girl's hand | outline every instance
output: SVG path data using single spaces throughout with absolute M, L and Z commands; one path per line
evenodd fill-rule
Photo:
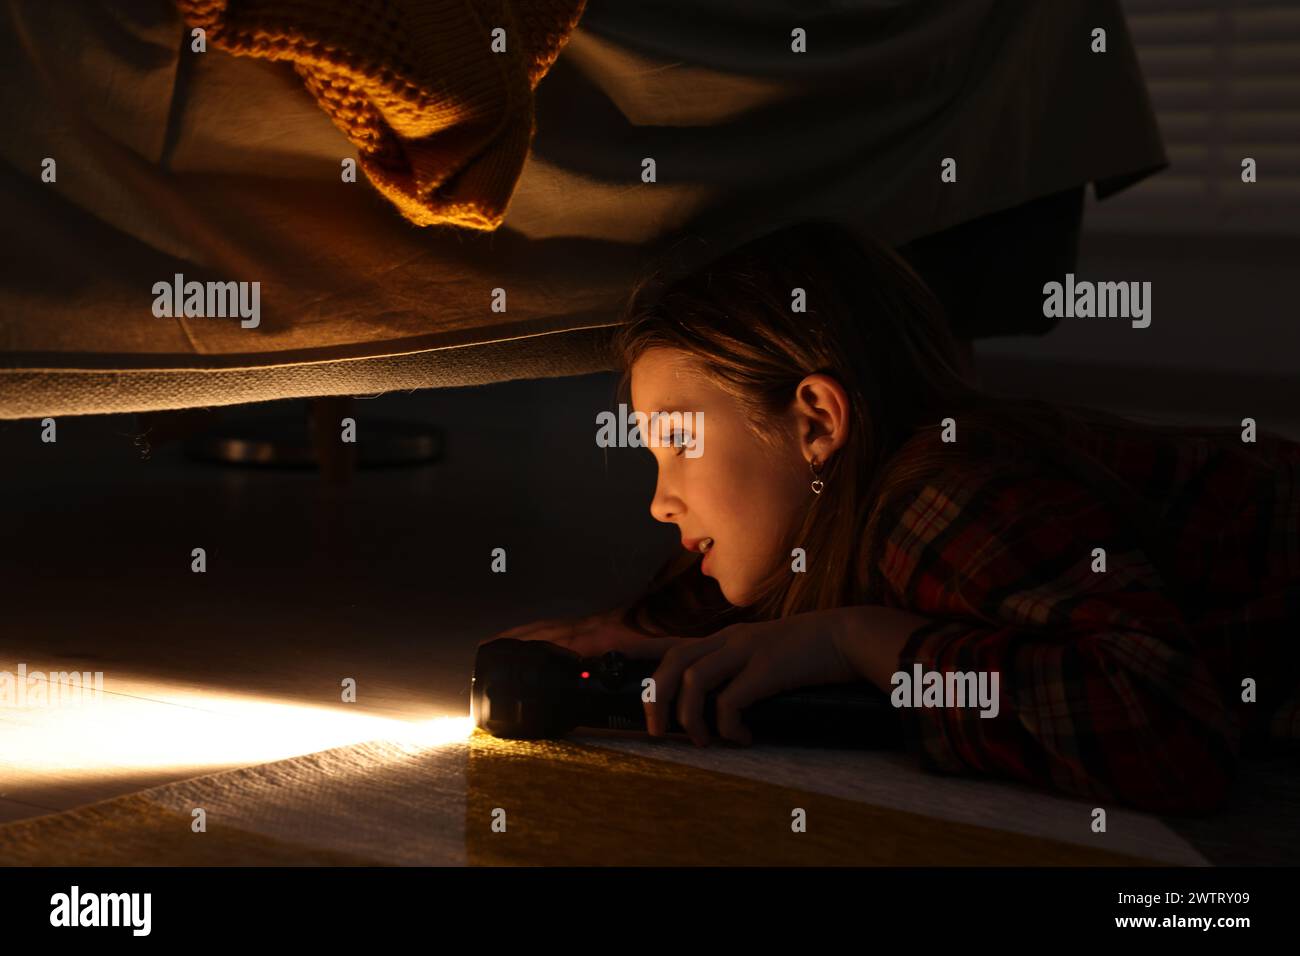
M 753 738 L 741 722 L 740 712 L 757 701 L 788 690 L 868 679 L 887 693 L 902 649 L 915 629 L 930 622 L 929 618 L 885 606 L 863 605 L 803 613 L 766 622 L 733 624 L 706 638 L 680 640 L 668 648 L 655 675 L 655 701 L 645 704 L 648 731 L 655 736 L 665 735 L 671 707 L 675 706 L 677 718 L 697 745 L 707 745 L 710 736 L 704 717 L 705 695 L 726 682 L 716 699 L 716 725 L 721 737 L 747 746 Z
M 678 642 L 692 639 L 663 636 L 649 636 L 620 623 L 625 609 L 617 608 L 582 618 L 540 620 L 504 631 L 479 643 L 502 638 L 546 641 L 568 648 L 583 657 L 598 656 L 612 650 L 620 651 L 632 658 L 657 659 Z
M 647 729 L 652 736 L 665 735 L 671 710 L 675 705 L 677 718 L 697 745 L 708 745 L 709 733 L 704 717 L 705 696 L 724 682 L 728 685 L 717 695 L 716 710 L 718 734 L 744 746 L 753 742 L 749 731 L 741 723 L 740 712 L 756 701 L 789 690 L 818 685 L 851 682 L 861 677 L 840 649 L 837 636 L 840 619 L 835 611 L 818 611 L 765 622 L 734 624 L 706 638 L 682 640 L 668 648 L 655 675 L 655 702 L 645 702 Z

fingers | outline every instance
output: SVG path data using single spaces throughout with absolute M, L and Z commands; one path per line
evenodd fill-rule
M 525 636 L 543 629 L 558 627 L 566 623 L 564 619 L 558 618 L 553 618 L 529 622 L 496 634 L 479 643 L 485 643 L 491 640 L 510 638 L 519 639 L 530 639 Z
M 501 632 L 479 642 L 484 644 L 491 640 L 511 638 L 521 640 L 542 640 L 557 643 L 566 643 L 575 635 L 593 632 L 600 628 L 611 627 L 618 614 L 617 610 L 580 618 L 557 618 L 543 619 L 523 624 Z
M 677 718 L 697 745 L 705 746 L 709 743 L 711 735 L 705 717 L 706 698 L 708 693 L 730 679 L 745 668 L 749 659 L 749 650 L 732 641 L 701 657 L 684 670 L 676 700 Z
M 647 637 L 638 635 L 629 637 L 620 644 L 619 648 L 629 659 L 661 659 L 673 647 L 681 643 L 691 641 L 691 638 L 665 637 Z
M 664 654 L 663 662 L 655 674 L 656 702 L 646 704 L 648 730 L 654 737 L 667 733 L 668 714 L 675 712 L 678 720 L 697 745 L 707 745 L 710 736 L 705 714 L 707 695 L 721 685 L 727 685 L 716 695 L 715 710 L 717 736 L 742 745 L 753 744 L 752 735 L 741 719 L 741 712 L 757 701 L 787 689 L 791 686 L 760 644 L 752 640 L 753 633 L 728 628 L 707 639 L 675 639 L 677 643 Z
M 691 639 L 672 637 L 648 637 L 631 632 L 621 631 L 600 630 L 595 632 L 574 634 L 571 638 L 555 642 L 584 657 L 599 657 L 611 651 L 621 652 L 628 659 L 658 660 L 662 658 L 669 649 L 678 643 Z
M 655 700 L 645 702 L 647 728 L 649 733 L 655 736 L 661 736 L 667 732 L 669 713 L 687 670 L 698 660 L 711 653 L 724 644 L 725 638 L 716 636 L 707 638 L 682 640 L 674 643 L 664 654 L 660 665 L 653 675 L 655 686 Z M 700 721 L 681 722 L 697 743 L 707 743 L 708 734 L 706 726 L 701 734 L 702 715 Z M 691 678 L 692 683 L 699 678 Z
M 527 641 L 545 641 L 564 647 L 583 657 L 598 656 L 610 650 L 621 651 L 631 658 L 659 659 L 672 644 L 687 639 L 667 636 L 652 637 L 623 626 L 615 621 L 609 612 L 578 619 L 550 619 L 536 621 L 507 630 L 479 642 L 480 646 L 492 640 L 508 638 Z
M 745 667 L 738 672 L 718 695 L 716 701 L 716 721 L 719 736 L 747 746 L 753 743 L 752 735 L 741 719 L 741 712 L 757 701 L 789 689 L 788 682 L 780 680 L 780 675 L 763 654 L 757 653 L 749 657 Z
M 575 638 L 592 632 L 598 623 L 587 619 L 570 619 L 558 618 L 535 621 L 495 635 L 490 640 L 509 638 L 528 641 L 544 641 L 570 647 Z

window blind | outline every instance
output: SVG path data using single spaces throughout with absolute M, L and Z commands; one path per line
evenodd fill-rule
M 1190 231 L 1300 234 L 1300 0 L 1123 0 L 1123 6 L 1171 164 L 1162 172 L 1100 203 L 1091 200 L 1088 228 L 1123 232 Z M 1257 182 L 1242 182 L 1242 160 L 1255 159 Z

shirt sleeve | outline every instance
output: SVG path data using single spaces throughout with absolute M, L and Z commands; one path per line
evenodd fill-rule
M 1089 488 L 1070 480 L 1022 471 L 951 473 L 927 483 L 901 514 L 881 559 L 881 569 L 902 606 L 936 619 L 913 634 L 900 652 L 899 671 L 982 672 L 998 674 L 998 709 L 972 707 L 901 707 L 906 736 L 926 767 L 943 772 L 996 774 L 1090 798 L 1114 801 L 1153 811 L 1206 811 L 1220 806 L 1230 790 L 1240 733 L 1189 633 L 1186 621 L 1131 531 Z M 1105 571 L 1101 570 L 1096 548 L 1104 549 Z

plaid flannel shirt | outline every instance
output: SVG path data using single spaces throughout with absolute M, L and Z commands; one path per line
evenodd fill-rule
M 945 468 L 896 505 L 881 533 L 877 571 L 882 603 L 935 618 L 912 634 L 900 655 L 899 670 L 998 671 L 1000 713 L 990 719 L 974 707 L 902 709 L 907 735 L 926 767 L 943 772 L 990 773 L 1083 796 L 1159 811 L 1207 811 L 1227 800 L 1239 753 L 1247 740 L 1300 738 L 1300 445 L 1262 435 L 1257 443 L 1270 465 L 1252 463 L 1233 440 L 1157 437 L 1137 440 L 1105 428 L 1071 426 L 1065 438 L 1107 465 L 1178 529 L 1175 574 L 1194 605 L 1176 602 L 1132 531 L 1092 489 L 1022 457 L 1012 461 L 970 456 L 969 467 Z M 1243 701 L 1244 679 L 1256 682 L 1256 702 Z M 1094 571 L 1094 548 L 1105 549 L 1105 571 Z M 906 444 L 901 454 L 935 438 L 928 433 Z

